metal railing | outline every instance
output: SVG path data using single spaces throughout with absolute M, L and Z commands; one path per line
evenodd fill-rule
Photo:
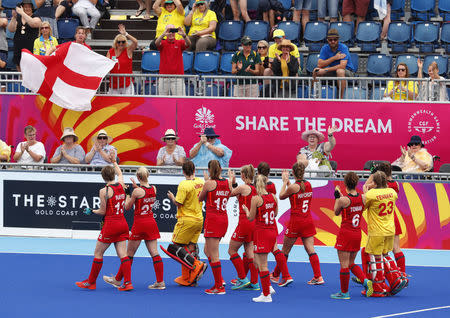
M 110 88 L 110 82 L 117 83 L 124 83 L 126 78 L 132 79 L 134 87 L 134 94 L 126 96 L 140 96 L 144 97 L 159 96 L 178 96 L 211 98 L 258 98 L 256 97 L 283 99 L 318 99 L 369 100 L 378 101 L 386 99 L 384 96 L 388 82 L 397 80 L 396 78 L 386 77 L 353 77 L 344 79 L 333 77 L 322 77 L 314 81 L 312 77 L 254 77 L 207 75 L 171 75 L 149 74 L 110 74 L 105 77 L 97 92 L 98 95 L 112 95 Z M 408 99 L 404 86 L 396 90 L 394 101 L 425 101 L 448 102 L 447 89 L 450 85 L 450 80 L 437 80 L 432 82 L 429 78 L 420 79 L 416 78 L 409 78 L 404 81 L 413 82 L 415 89 Z M 30 94 L 30 92 L 21 85 L 21 74 L 16 72 L 2 72 L 0 81 L 2 88 L 2 93 L 15 94 Z M 341 85 L 345 85 L 345 89 L 341 89 Z

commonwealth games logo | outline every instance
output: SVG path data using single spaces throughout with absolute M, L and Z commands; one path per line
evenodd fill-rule
M 200 129 L 199 133 L 202 133 L 204 129 L 209 127 L 214 128 L 217 126 L 214 124 L 215 118 L 215 116 L 210 109 L 207 108 L 202 105 L 201 107 L 196 110 L 195 117 L 195 122 L 193 126 L 193 127 L 197 129 Z
M 408 121 L 408 132 L 414 134 L 420 135 L 425 145 L 429 144 L 436 140 L 437 136 L 440 132 L 440 122 L 438 117 L 430 110 L 420 109 L 422 110 L 418 110 L 411 115 Z

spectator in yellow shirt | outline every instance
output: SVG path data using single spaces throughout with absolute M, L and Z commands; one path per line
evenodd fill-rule
M 215 32 L 217 24 L 217 17 L 215 12 L 209 9 L 209 4 L 204 0 L 195 0 L 194 7 L 189 13 L 184 20 L 185 26 L 190 26 L 190 30 L 188 35 L 191 41 L 190 51 L 194 51 L 198 52 L 202 51 L 213 50 L 216 45 L 216 36 Z
M 394 81 L 389 81 L 386 88 L 384 93 L 384 97 L 389 97 L 395 100 L 414 100 L 418 95 L 418 84 L 414 81 L 396 80 Z M 410 76 L 408 66 L 404 63 L 400 63 L 397 65 L 395 77 L 400 78 L 409 78 Z
M 185 32 L 184 20 L 185 16 L 185 12 L 180 0 L 156 0 L 153 5 L 153 9 L 158 17 L 155 40 L 165 31 L 167 25 L 170 24 L 174 25 L 174 28 L 182 27 Z M 176 40 L 182 39 L 180 35 L 176 33 Z
M 282 29 L 278 29 L 273 32 L 273 38 L 275 43 L 270 46 L 268 51 L 269 63 L 272 63 L 274 59 L 275 58 L 282 55 L 282 51 L 278 49 L 278 47 L 285 38 L 285 33 Z M 291 43 L 293 47 L 293 50 L 291 50 L 290 55 L 298 59 L 298 64 L 300 65 L 300 56 L 297 45 Z M 265 68 L 264 72 L 264 76 L 273 76 L 274 74 L 271 68 Z M 299 65 L 299 71 L 301 71 L 300 67 Z
M 58 43 L 57 39 L 52 35 L 52 30 L 50 25 L 48 21 L 43 21 L 40 27 L 39 32 L 39 37 L 35 39 L 34 43 L 33 52 L 36 55 L 50 55 L 55 49 Z

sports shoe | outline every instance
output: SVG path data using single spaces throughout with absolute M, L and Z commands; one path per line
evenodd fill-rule
M 321 285 L 325 283 L 322 276 L 319 276 L 321 277 L 311 279 L 311 280 L 307 282 L 310 285 Z
M 120 286 L 118 288 L 119 291 L 130 291 L 134 289 L 134 288 L 131 282 L 129 283 L 127 283 Z
M 76 285 L 77 286 L 84 289 L 95 290 L 96 288 L 96 284 L 94 283 L 92 284 L 88 282 L 88 279 L 85 280 L 80 282 L 77 282 L 75 283 Z
M 280 276 L 274 276 L 273 273 L 270 273 L 270 278 L 271 282 L 278 284 L 280 280 Z
M 151 289 L 162 290 L 166 289 L 165 282 L 163 281 L 161 282 L 156 282 L 148 286 L 148 289 Z
M 289 276 L 287 279 L 281 278 L 278 284 L 279 287 L 285 287 L 292 283 L 293 281 L 292 277 Z
M 260 290 L 260 286 L 259 283 L 255 283 L 255 284 L 250 283 L 249 285 L 244 288 L 244 290 L 249 290 L 258 291 Z
M 213 287 L 209 289 L 206 289 L 205 292 L 206 294 L 215 295 L 222 295 L 226 294 L 225 288 L 222 286 L 219 288 Z
M 255 298 L 252 298 L 253 302 L 259 302 L 268 303 L 272 302 L 272 298 L 270 294 L 266 296 L 262 293 L 261 294 L 261 295 Z
M 233 285 L 237 285 L 236 284 L 238 280 L 236 277 L 235 279 L 233 279 L 229 282 Z
M 339 292 L 334 294 L 333 295 L 332 293 L 330 297 L 334 299 L 341 299 L 346 300 L 350 299 L 349 293 L 348 292 L 346 293 Z
M 116 280 L 114 275 L 108 276 L 104 275 L 106 276 L 103 276 L 103 280 L 107 283 L 115 287 L 119 287 L 121 284 L 121 282 Z
M 195 263 L 194 267 L 191 271 L 190 278 L 189 276 L 189 281 L 192 283 L 197 283 L 202 277 L 206 270 L 208 266 L 207 263 L 206 263 L 196 260 Z
M 358 284 L 363 284 L 363 282 L 361 282 L 361 281 L 358 277 L 354 276 L 352 276 L 351 279 L 352 281 Z
M 250 283 L 249 279 L 246 277 L 243 279 L 238 279 L 235 285 L 230 288 L 233 290 L 237 290 L 242 289 L 249 285 Z
M 366 293 L 366 297 L 371 297 L 373 293 L 373 282 L 371 280 L 367 279 L 365 279 L 363 285 L 365 289 Z

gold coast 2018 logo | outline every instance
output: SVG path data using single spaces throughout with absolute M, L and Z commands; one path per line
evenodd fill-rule
M 199 133 L 203 133 L 204 129 L 209 127 L 214 128 L 216 127 L 215 123 L 215 116 L 210 109 L 209 109 L 202 105 L 201 107 L 196 110 L 194 128 L 199 129 Z
M 410 117 L 408 121 L 408 132 L 414 134 L 420 135 L 425 145 L 429 144 L 433 142 L 437 139 L 437 136 L 440 132 L 440 122 L 438 117 L 433 111 L 424 109 L 420 109 L 413 113 Z

